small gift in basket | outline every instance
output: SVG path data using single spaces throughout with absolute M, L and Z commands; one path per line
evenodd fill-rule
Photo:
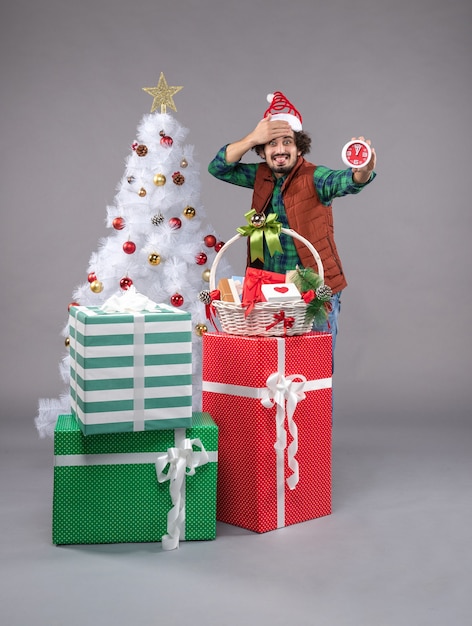
M 288 282 L 281 283 L 271 284 L 264 283 L 261 288 L 264 301 L 271 302 L 282 302 L 295 300 L 300 298 L 302 296 L 294 283 Z
M 236 335 L 253 336 L 287 336 L 300 335 L 310 331 L 315 320 L 317 323 L 326 321 L 331 290 L 324 282 L 324 271 L 320 255 L 311 243 L 293 230 L 284 228 L 277 220 L 277 216 L 271 213 L 264 222 L 263 217 L 252 210 L 245 215 L 249 225 L 238 228 L 238 233 L 220 249 L 212 264 L 209 281 L 210 291 L 201 294 L 206 304 L 208 316 L 212 319 L 212 313 L 218 318 L 223 332 Z M 299 293 L 292 300 L 274 301 L 263 301 L 262 285 L 269 283 L 279 284 L 286 280 L 286 276 L 249 267 L 245 278 L 242 302 L 229 302 L 221 300 L 219 293 L 215 288 L 216 272 L 221 258 L 228 248 L 241 238 L 248 236 L 251 261 L 258 258 L 263 260 L 264 240 L 271 255 L 282 250 L 279 239 L 279 233 L 283 233 L 301 241 L 310 251 L 317 265 L 318 273 L 310 268 L 296 268 L 291 282 L 295 284 Z
M 285 275 L 256 268 L 248 267 L 246 271 L 243 285 L 242 298 L 242 305 L 245 309 L 245 316 L 247 317 L 253 309 L 256 303 L 262 302 L 267 300 L 264 295 L 263 291 L 264 285 L 277 285 L 285 282 Z

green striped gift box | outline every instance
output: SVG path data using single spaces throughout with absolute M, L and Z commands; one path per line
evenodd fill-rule
M 190 313 L 178 310 L 165 304 L 157 304 L 155 311 L 136 313 L 105 313 L 98 307 L 75 306 L 70 308 L 69 323 L 70 347 L 70 389 L 72 413 L 76 416 L 80 427 L 85 434 L 90 434 L 190 427 L 192 418 L 192 326 Z
M 135 542 L 160 542 L 168 531 L 168 516 L 173 507 L 169 481 L 161 482 L 157 479 L 156 464 L 158 457 L 180 445 L 184 439 L 199 439 L 208 456 L 208 462 L 197 467 L 193 475 L 187 474 L 183 482 L 182 504 L 185 512 L 180 531 L 180 540 L 211 540 L 216 538 L 216 499 L 218 428 L 208 413 L 194 413 L 192 428 L 121 433 L 111 433 L 84 436 L 73 415 L 59 415 L 54 434 L 54 451 L 55 457 L 52 527 L 53 544 L 85 544 Z

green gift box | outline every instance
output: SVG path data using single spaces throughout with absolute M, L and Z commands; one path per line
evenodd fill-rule
M 179 539 L 192 540 L 210 540 L 216 537 L 216 496 L 218 428 L 208 413 L 194 413 L 192 428 L 118 433 L 108 433 L 86 436 L 81 432 L 74 415 L 62 415 L 58 417 L 54 435 L 54 443 L 53 544 L 82 544 L 162 541 L 164 550 L 177 547 Z
M 192 325 L 190 313 L 178 310 L 168 305 L 153 303 L 153 311 L 131 312 L 106 312 L 98 307 L 72 306 L 69 315 L 71 408 L 84 434 L 178 428 L 191 426 L 192 414 Z

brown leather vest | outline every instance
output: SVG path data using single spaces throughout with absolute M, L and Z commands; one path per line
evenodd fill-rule
M 298 161 L 287 177 L 282 187 L 283 199 L 289 226 L 313 245 L 320 255 L 323 265 L 325 277 L 325 283 L 336 293 L 347 286 L 341 263 L 334 240 L 334 229 L 332 207 L 323 205 L 320 201 L 314 184 L 313 177 L 316 166 L 306 161 L 303 157 L 299 157 Z M 272 172 L 266 163 L 262 163 L 257 170 L 252 201 L 252 207 L 259 213 L 264 212 L 270 202 L 275 184 Z M 302 242 L 293 239 L 303 267 L 312 267 L 317 271 L 317 266 L 312 254 Z

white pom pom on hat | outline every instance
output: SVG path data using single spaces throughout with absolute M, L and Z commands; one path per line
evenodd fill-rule
M 282 92 L 277 91 L 267 95 L 267 100 L 270 105 L 264 114 L 264 118 L 270 115 L 272 120 L 282 119 L 288 122 L 294 131 L 302 131 L 302 117 L 298 110 L 295 108 Z

